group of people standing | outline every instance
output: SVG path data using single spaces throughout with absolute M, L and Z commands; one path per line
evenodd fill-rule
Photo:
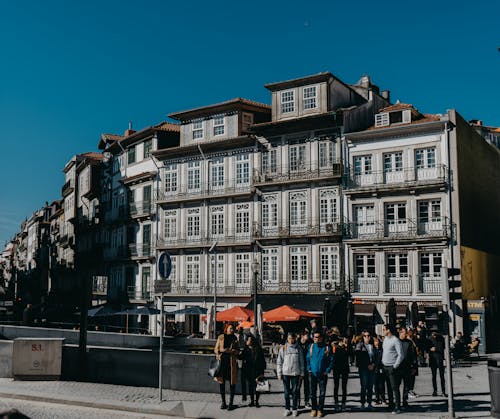
M 311 417 L 323 417 L 327 384 L 330 376 L 333 378 L 335 410 L 339 412 L 346 410 L 347 386 L 351 365 L 354 361 L 358 369 L 360 384 L 360 410 L 374 410 L 373 404 L 381 406 L 385 404 L 393 414 L 397 414 L 408 407 L 408 398 L 417 397 L 414 391 L 415 380 L 418 375 L 420 348 L 416 345 L 415 331 L 402 326 L 397 332 L 394 325 L 386 324 L 384 328 L 384 336 L 373 336 L 365 329 L 360 336 L 352 340 L 341 336 L 337 328 L 332 328 L 326 333 L 316 327 L 299 334 L 288 333 L 285 343 L 280 345 L 276 361 L 276 370 L 278 379 L 283 382 L 285 407 L 284 416 L 298 416 L 298 410 L 302 395 L 304 407 L 310 408 Z M 247 393 L 250 397 L 250 406 L 259 407 L 259 394 L 256 390 L 256 383 L 264 377 L 266 363 L 263 351 L 258 340 L 251 335 L 240 333 L 237 338 L 233 325 L 227 325 L 217 340 L 215 352 L 221 363 L 220 375 L 215 378 L 220 383 L 221 409 L 233 409 L 235 388 L 238 380 L 238 361 L 241 367 L 242 401 L 246 401 Z M 437 370 L 441 380 L 441 394 L 446 397 L 444 375 L 444 338 L 434 332 L 426 340 L 425 349 L 428 353 L 429 364 L 432 372 L 433 396 L 437 396 Z M 225 402 L 225 382 L 230 382 L 230 395 L 229 406 Z

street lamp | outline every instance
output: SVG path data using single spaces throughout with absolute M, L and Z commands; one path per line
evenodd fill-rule
M 260 265 L 257 259 L 258 258 L 255 258 L 252 264 L 252 268 L 254 276 L 254 280 L 253 285 L 254 288 L 253 293 L 254 294 L 253 299 L 254 322 L 255 337 L 259 340 L 259 334 L 257 322 L 257 312 L 258 282 L 258 277 L 260 269 Z

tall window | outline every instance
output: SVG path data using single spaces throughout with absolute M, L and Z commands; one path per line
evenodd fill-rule
M 307 288 L 308 280 L 308 248 L 304 246 L 299 247 L 290 247 L 290 274 L 291 290 L 298 290 Z
M 249 223 L 249 204 L 236 204 L 236 234 L 246 234 L 250 232 Z
M 338 195 L 335 190 L 320 190 L 320 224 L 323 225 L 333 223 L 337 221 L 337 203 Z
M 215 136 L 219 135 L 223 135 L 225 131 L 224 122 L 224 116 L 218 116 L 213 118 L 213 135 Z
M 210 162 L 211 168 L 211 188 L 220 188 L 224 186 L 224 159 L 221 157 L 219 158 L 212 159 L 211 164 Z
M 277 195 L 266 195 L 263 197 L 262 208 L 262 224 L 263 228 L 272 228 L 278 226 L 278 214 Z
M 189 162 L 188 165 L 188 184 L 187 186 L 188 190 L 192 191 L 199 190 L 200 188 L 200 162 L 196 161 L 194 162 Z
M 235 268 L 236 274 L 236 287 L 248 287 L 250 283 L 250 254 L 246 253 L 240 253 L 236 255 L 236 264 Z
M 308 87 L 304 87 L 303 92 L 303 110 L 307 110 L 317 108 L 317 87 L 315 86 L 312 86 Z
M 320 280 L 323 288 L 325 283 L 328 282 L 338 283 L 338 249 L 334 246 L 320 246 Z
M 244 153 L 246 154 L 241 154 L 236 157 L 236 184 L 241 185 L 249 183 L 249 153 Z
M 374 225 L 375 219 L 375 213 L 373 205 L 361 205 L 355 206 L 353 208 L 354 219 L 357 224 L 361 226 Z
M 288 91 L 285 91 L 281 92 L 281 113 L 285 113 L 294 112 L 295 110 L 295 92 L 292 90 Z
M 173 283 L 176 283 L 177 277 L 177 256 L 173 256 L 172 254 L 171 259 L 171 271 L 170 275 L 168 279 Z
M 215 271 L 217 271 L 217 284 L 219 285 L 223 285 L 224 283 L 224 255 L 219 253 L 220 254 L 215 255 L 211 255 L 210 260 L 210 281 L 212 286 L 214 283 L 215 275 L 216 275 Z M 217 266 L 215 266 L 215 261 L 217 258 Z
M 178 164 L 172 164 L 165 166 L 165 193 L 169 194 L 177 191 L 178 184 L 177 165 Z
M 203 121 L 194 121 L 192 125 L 192 135 L 193 139 L 199 139 L 203 138 Z
M 127 154 L 127 161 L 129 165 L 135 163 L 136 161 L 136 153 L 135 146 L 132 146 L 128 149 Z
M 153 143 L 152 139 L 149 139 L 145 141 L 143 146 L 144 148 L 144 159 L 148 158 L 151 154 Z
M 188 209 L 187 224 L 187 236 L 192 238 L 199 237 L 200 235 L 200 210 L 198 209 Z
M 224 235 L 224 206 L 211 207 L 211 224 L 210 222 L 211 230 L 211 234 L 214 236 L 220 236 Z
M 143 245 L 143 255 L 145 256 L 149 255 L 151 247 L 151 225 L 149 224 L 144 224 L 143 227 L 142 241 Z
M 269 173 L 276 173 L 277 171 L 277 151 L 275 148 L 269 150 L 262 153 L 262 171 L 264 174 Z
M 275 290 L 278 288 L 279 280 L 279 272 L 278 268 L 279 264 L 278 259 L 278 248 L 267 248 L 262 250 L 262 284 L 264 289 L 269 290 Z
M 440 278 L 441 276 L 442 258 L 442 254 L 439 252 L 433 252 L 429 253 L 427 252 L 425 253 L 420 253 L 420 274 L 425 278 Z
M 328 167 L 332 165 L 334 163 L 335 159 L 335 143 L 333 142 L 321 142 L 319 145 L 319 159 L 320 167 Z
M 307 221 L 307 196 L 306 192 L 298 192 L 294 193 L 290 193 L 289 203 L 290 213 L 290 226 L 302 226 L 306 225 Z
M 354 173 L 355 175 L 366 174 L 371 174 L 372 172 L 372 157 L 371 155 L 368 155 L 364 156 L 358 156 L 354 157 L 353 161 L 354 169 Z
M 354 267 L 356 276 L 362 278 L 371 278 L 375 277 L 375 254 L 356 254 L 354 261 Z
M 387 273 L 389 277 L 408 277 L 408 253 L 394 253 L 387 255 Z
M 306 161 L 306 147 L 303 143 L 302 145 L 294 145 L 289 147 L 289 159 L 290 171 L 297 171 L 305 169 Z
M 187 288 L 192 288 L 199 287 L 200 283 L 200 255 L 186 255 L 186 284 Z
M 437 222 L 441 221 L 441 204 L 440 200 L 427 200 L 423 201 L 418 201 L 418 217 L 420 223 Z
M 176 237 L 177 231 L 176 233 L 177 227 L 176 229 L 177 223 L 177 210 L 167 210 L 166 212 L 165 210 L 164 227 L 164 237 L 167 239 L 175 239 Z
M 386 217 L 389 224 L 397 224 L 406 223 L 406 203 L 389 203 L 385 205 Z
M 416 167 L 420 169 L 423 168 L 432 168 L 436 166 L 436 151 L 435 146 L 431 148 L 419 149 L 415 151 Z
M 142 298 L 149 298 L 150 288 L 151 272 L 151 268 L 148 266 L 144 266 L 142 269 L 141 281 L 142 283 Z
M 402 152 L 395 152 L 393 153 L 388 153 L 384 154 L 384 172 L 396 172 L 401 171 L 403 170 L 402 157 Z

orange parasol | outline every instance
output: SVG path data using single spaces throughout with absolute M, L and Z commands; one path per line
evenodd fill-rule
M 222 321 L 233 322 L 237 321 L 239 322 L 253 320 L 253 314 L 252 310 L 240 306 L 236 306 L 229 309 L 223 311 L 217 312 L 217 321 Z
M 244 321 L 239 323 L 238 328 L 248 329 L 254 326 L 254 322 L 252 321 Z
M 306 311 L 295 308 L 285 305 L 266 312 L 263 315 L 263 322 L 274 322 L 293 321 L 297 321 L 303 318 L 312 318 L 319 317 L 319 315 L 313 314 Z

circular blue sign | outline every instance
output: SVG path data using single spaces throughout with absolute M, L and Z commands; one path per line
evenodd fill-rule
M 158 262 L 158 271 L 160 275 L 161 278 L 166 279 L 170 276 L 172 268 L 171 257 L 169 253 L 167 252 L 163 252 L 160 256 Z

